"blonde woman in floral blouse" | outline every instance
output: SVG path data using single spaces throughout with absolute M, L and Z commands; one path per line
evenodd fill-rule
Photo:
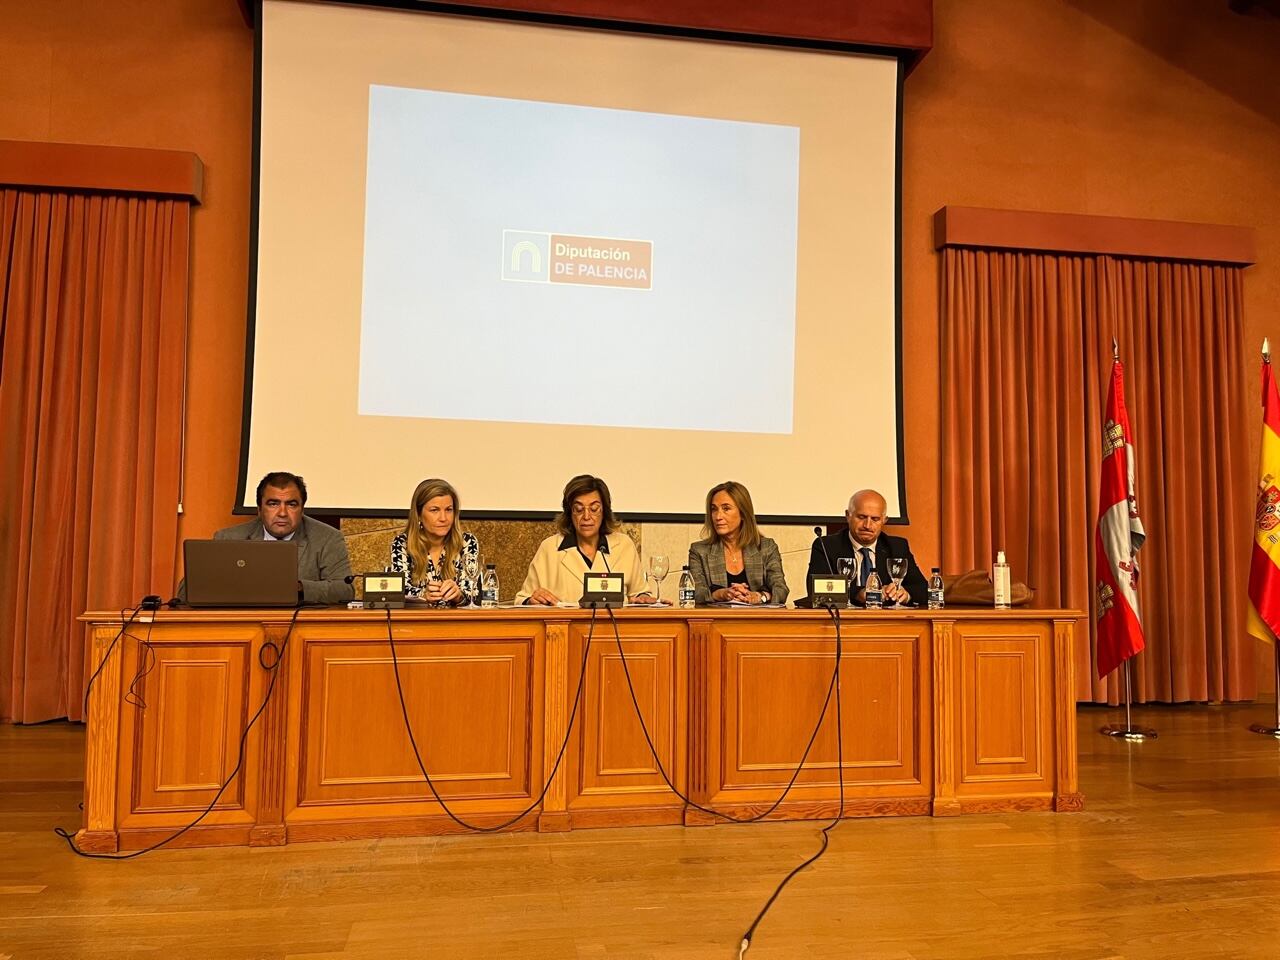
M 412 495 L 406 527 L 391 543 L 391 568 L 405 576 L 406 596 L 441 605 L 465 605 L 474 601 L 479 589 L 479 545 L 475 536 L 463 530 L 458 520 L 459 502 L 456 490 L 445 480 L 433 478 L 420 482 Z

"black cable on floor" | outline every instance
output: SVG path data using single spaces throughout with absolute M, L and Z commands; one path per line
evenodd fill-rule
M 839 805 L 835 817 L 821 830 L 822 840 L 818 851 L 793 869 L 777 886 L 742 937 L 738 956 L 740 960 L 745 956 L 757 928 L 786 885 L 800 872 L 818 860 L 828 849 L 831 831 L 843 817 L 845 797 L 844 786 L 841 695 L 839 675 L 842 652 L 842 644 L 839 613 L 835 608 L 827 607 L 834 623 L 836 634 L 836 678 L 837 748 L 838 758 L 837 767 L 839 787 Z
M 587 661 L 596 618 L 596 611 L 593 604 L 588 635 L 584 644 L 584 651 L 578 684 L 564 738 L 553 765 L 538 796 L 523 810 L 506 821 L 492 826 L 482 826 L 468 822 L 453 812 L 438 791 L 427 769 L 417 744 L 408 712 L 401 679 L 395 641 L 393 634 L 390 608 L 386 612 L 388 639 L 392 656 L 396 685 L 405 726 L 417 764 L 435 800 L 450 819 L 465 829 L 481 833 L 495 833 L 511 827 L 539 807 L 546 795 L 557 772 L 567 748 L 579 708 L 585 684 Z
M 300 603 L 294 610 L 284 639 L 278 649 L 272 641 L 265 641 L 258 653 L 259 665 L 270 673 L 268 685 L 261 704 L 246 726 L 240 739 L 237 760 L 235 766 L 206 808 L 193 820 L 172 834 L 149 846 L 126 854 L 98 853 L 84 851 L 77 846 L 73 834 L 60 827 L 55 828 L 54 832 L 66 841 L 71 851 L 81 857 L 104 860 L 130 860 L 151 852 L 167 845 L 188 832 L 204 820 L 213 810 L 229 785 L 239 773 L 244 763 L 246 743 L 250 732 L 267 707 L 275 688 L 280 666 L 283 660 L 302 605 Z M 265 658 L 264 654 L 269 647 L 275 653 L 269 663 Z

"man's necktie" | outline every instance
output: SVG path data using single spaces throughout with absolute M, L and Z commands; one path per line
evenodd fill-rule
M 864 588 L 874 566 L 874 558 L 871 550 L 868 546 L 861 548 L 861 554 L 859 586 Z

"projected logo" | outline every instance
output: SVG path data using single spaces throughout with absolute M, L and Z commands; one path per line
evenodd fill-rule
M 562 283 L 641 289 L 652 289 L 652 242 L 600 237 L 586 237 L 521 231 L 503 230 L 502 279 L 514 281 Z

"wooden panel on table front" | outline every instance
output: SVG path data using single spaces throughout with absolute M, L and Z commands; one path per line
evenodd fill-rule
M 251 653 L 249 631 L 233 628 L 232 632 L 245 635 L 240 642 L 170 642 L 171 632 L 157 631 L 149 640 L 153 654 L 141 647 L 131 649 L 126 660 L 126 687 L 140 666 L 153 666 L 134 688 L 143 708 L 127 699 L 121 708 L 131 723 L 135 743 L 130 812 L 137 813 L 203 810 L 235 767 L 244 726 L 248 722 Z M 238 775 L 221 796 L 216 809 L 236 809 L 245 806 L 244 780 Z
M 757 627 L 722 624 L 723 718 L 721 734 L 721 790 L 750 792 L 753 797 L 774 796 L 790 779 L 821 714 L 835 665 L 834 630 L 810 622 Z M 930 747 L 920 722 L 921 662 L 928 626 L 917 623 L 860 625 L 850 622 L 844 627 L 841 672 L 844 782 L 859 785 L 861 796 L 922 796 L 928 793 L 921 771 L 929 769 Z M 836 702 L 833 694 L 824 719 L 796 786 L 834 786 L 837 782 Z
M 421 759 L 442 797 L 528 797 L 530 790 L 530 707 L 533 645 L 530 639 L 469 639 L 424 641 L 411 639 L 397 641 L 400 677 L 413 734 Z M 298 805 L 431 798 L 406 731 L 391 655 L 385 638 L 323 642 L 311 637 L 304 646 L 302 744 L 298 782 Z
M 627 682 L 627 670 L 649 733 L 663 768 L 682 793 L 687 790 L 685 772 L 687 707 L 686 648 L 687 629 L 682 622 L 619 622 L 625 665 L 611 630 L 595 629 L 587 664 L 587 676 L 570 765 L 570 809 L 683 805 L 666 785 L 642 730 Z M 570 656 L 575 680 L 589 630 L 577 623 L 570 628 Z
M 1051 631 L 1049 623 L 1025 622 L 957 623 L 954 629 L 961 647 L 960 699 L 963 713 L 959 750 L 959 794 L 1014 794 L 1051 792 L 1054 767 L 1052 736 L 1051 658 L 1050 653 Z
M 233 762 L 245 719 L 259 709 L 271 675 L 257 660 L 266 636 L 288 648 L 275 700 L 247 740 L 243 784 L 233 783 L 225 804 L 179 843 L 255 843 L 437 833 L 461 829 L 431 800 L 412 759 L 390 668 L 389 630 L 405 660 L 409 701 L 426 760 L 463 817 L 489 826 L 508 821 L 540 790 L 567 726 L 589 611 L 404 611 L 392 619 L 368 611 L 304 610 L 291 629 L 290 611 L 164 611 L 152 626 L 136 623 L 98 680 L 88 730 L 85 841 L 98 850 L 138 848 L 183 826 L 212 796 L 216 770 Z M 1064 731 L 1071 719 L 1071 611 L 950 611 L 843 614 L 845 811 L 849 815 L 897 815 L 1015 809 L 1079 809 L 1073 742 Z M 820 711 L 833 663 L 835 627 L 820 611 L 631 610 L 616 614 L 640 698 L 672 774 L 698 802 L 738 816 L 761 812 L 779 797 Z M 673 801 L 647 755 L 613 645 L 597 623 L 579 729 L 543 807 L 511 825 L 519 830 L 718 819 Z M 830 817 L 838 807 L 834 719 L 829 715 L 798 784 L 773 816 Z M 146 710 L 123 703 L 147 629 L 163 664 L 141 681 Z M 120 626 L 118 613 L 89 614 L 100 656 Z

